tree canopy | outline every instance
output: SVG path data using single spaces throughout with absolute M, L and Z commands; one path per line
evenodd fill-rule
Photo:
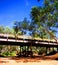
M 38 31 L 39 36 L 42 38 L 44 38 L 46 35 L 47 38 L 54 37 L 54 33 L 58 31 L 56 30 L 58 27 L 58 14 L 57 16 L 58 12 L 58 8 L 57 5 L 58 1 L 56 0 L 44 0 L 44 5 L 41 7 L 37 7 L 39 6 L 32 7 L 31 12 L 31 17 L 33 25 L 35 25 L 35 27 L 33 27 L 37 30 L 35 31 Z M 47 35 L 48 35 L 48 36 L 47 37 Z

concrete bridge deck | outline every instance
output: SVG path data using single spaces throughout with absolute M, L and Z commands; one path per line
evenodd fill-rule
M 20 38 L 16 39 L 13 37 L 1 36 L 0 37 L 0 45 L 17 45 L 24 46 L 28 46 L 33 45 L 31 46 L 36 46 L 49 47 L 58 47 L 58 42 L 52 41 L 43 40 L 39 40 L 33 39 L 35 40 L 31 39 L 26 39 Z

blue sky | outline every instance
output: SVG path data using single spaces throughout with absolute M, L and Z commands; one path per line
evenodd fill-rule
M 9 26 L 11 28 L 13 25 L 14 21 L 19 21 L 23 20 L 24 17 L 27 17 L 29 20 L 30 16 L 30 12 L 32 7 L 35 6 L 43 6 L 43 1 L 45 0 L 40 0 L 40 2 L 37 2 L 37 0 L 0 0 L 0 25 L 7 26 Z M 55 35 L 58 37 L 58 34 Z
M 19 21 L 23 20 L 24 17 L 27 17 L 29 20 L 30 16 L 30 13 L 32 6 L 42 6 L 43 4 L 43 0 L 41 0 L 38 4 L 37 0 L 0 0 L 0 25 L 12 27 L 13 25 L 14 20 L 15 21 Z

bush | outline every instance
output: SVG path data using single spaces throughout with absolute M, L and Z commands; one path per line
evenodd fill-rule
M 4 56 L 16 56 L 16 53 L 14 52 L 5 52 L 1 54 Z
M 15 52 L 11 52 L 10 55 L 11 56 L 16 56 L 16 53 Z
M 38 55 L 42 55 L 42 54 L 46 53 L 46 51 L 45 47 L 43 47 L 39 50 Z

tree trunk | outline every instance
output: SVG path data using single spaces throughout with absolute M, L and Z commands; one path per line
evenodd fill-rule
M 49 33 L 52 38 L 57 42 L 57 37 L 55 36 L 50 32 L 49 32 L 47 28 L 43 30 L 45 30 L 48 34 Z

